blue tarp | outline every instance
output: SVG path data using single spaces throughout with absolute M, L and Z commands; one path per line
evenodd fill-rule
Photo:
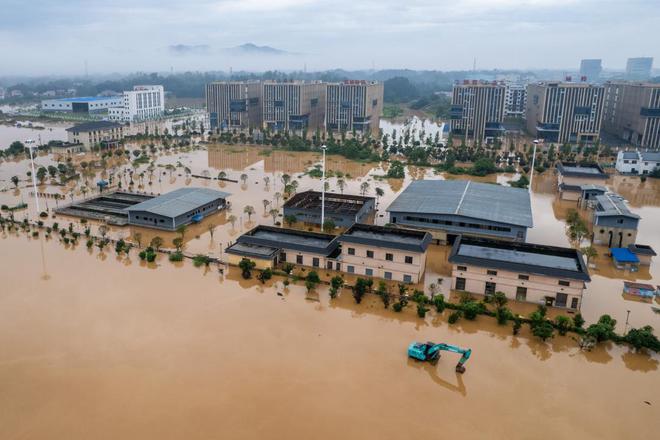
M 611 248 L 610 251 L 614 260 L 619 263 L 639 263 L 639 260 L 637 256 L 627 248 Z

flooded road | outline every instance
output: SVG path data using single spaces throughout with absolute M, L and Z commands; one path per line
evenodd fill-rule
M 141 264 L 134 249 L 128 257 L 117 257 L 115 250 L 65 246 L 56 239 L 44 240 L 8 233 L 0 238 L 0 273 L 3 279 L 0 302 L 0 438 L 329 438 L 611 438 L 653 438 L 660 427 L 658 356 L 637 355 L 626 346 L 606 345 L 588 353 L 581 352 L 573 339 L 557 336 L 545 344 L 531 338 L 526 325 L 518 338 L 486 316 L 449 325 L 446 314 L 418 319 L 412 306 L 401 314 L 384 310 L 372 295 L 356 306 L 349 291 L 330 301 L 326 286 L 307 296 L 302 281 L 285 289 L 280 278 L 265 284 L 243 279 L 235 268 L 222 276 L 216 268 L 195 268 L 188 262 L 172 264 L 161 254 L 155 264 Z M 213 216 L 186 230 L 184 251 L 222 257 L 222 249 L 255 224 L 273 224 L 262 203 L 281 208 L 284 172 L 300 183 L 297 191 L 321 188 L 321 181 L 303 174 L 321 159 L 319 155 L 234 146 L 159 154 L 151 178 L 144 165 L 135 171 L 135 190 L 159 193 L 183 186 L 211 187 L 230 192 L 231 210 Z M 606 312 L 618 320 L 621 332 L 629 309 L 631 326 L 650 324 L 660 331 L 660 320 L 647 303 L 626 300 L 621 296 L 622 278 L 660 284 L 660 261 L 634 275 L 616 271 L 600 248 L 581 312 L 590 323 Z M 352 162 L 340 157 L 328 157 L 328 170 L 342 171 L 346 193 L 359 193 L 362 181 L 369 184 L 368 196 L 381 187 L 376 223 L 386 223 L 385 208 L 413 178 L 468 178 L 438 175 L 428 169 L 408 167 L 405 180 L 380 179 L 386 165 Z M 535 177 L 532 201 L 535 227 L 529 231 L 528 241 L 568 246 L 564 219 L 572 204 L 556 200 L 555 177 L 549 172 Z M 642 216 L 638 241 L 660 249 L 658 181 L 650 179 L 636 190 L 633 182 L 616 177 L 609 183 L 630 201 L 632 210 Z M 457 357 L 445 353 L 436 367 L 407 361 L 406 346 L 414 340 L 446 342 L 474 349 L 464 376 L 453 373 Z M 448 277 L 447 247 L 431 246 L 424 285 Z M 0 192 L 0 203 L 30 202 L 30 209 L 16 212 L 17 219 L 36 214 L 25 182 Z M 168 247 L 177 235 L 140 228 L 111 228 L 110 236 L 130 238 L 140 233 L 143 245 L 158 233 Z M 38 189 L 45 192 L 83 197 L 79 186 L 47 182 Z M 0 177 L 26 173 L 28 161 L 0 163 Z M 110 161 L 104 174 L 114 173 L 127 186 L 126 163 Z M 196 175 L 224 173 L 237 183 L 186 177 L 184 166 Z M 500 174 L 479 179 L 504 184 L 516 176 Z M 52 220 L 83 230 L 78 219 L 59 217 Z M 534 306 L 509 303 L 514 310 L 529 313 Z M 340 192 L 337 175 L 329 179 L 330 191 Z M 242 210 L 248 204 L 256 209 L 250 219 Z M 448 281 L 439 290 L 447 294 Z M 89 178 L 91 188 L 98 175 Z

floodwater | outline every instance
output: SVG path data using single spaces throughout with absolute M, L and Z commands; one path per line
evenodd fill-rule
M 73 124 L 47 123 L 44 129 L 39 129 L 24 127 L 17 127 L 12 125 L 0 124 L 0 150 L 6 149 L 15 141 L 19 141 L 25 143 L 26 140 L 30 139 L 35 141 L 37 145 L 41 144 L 45 144 L 52 140 L 67 141 L 67 136 L 66 129 Z
M 380 128 L 384 134 L 389 134 L 392 140 L 395 135 L 397 140 L 400 139 L 404 142 L 404 132 L 410 130 L 410 140 L 409 144 L 416 140 L 420 140 L 420 136 L 423 135 L 423 140 L 430 136 L 433 140 L 437 134 L 439 137 L 440 141 L 444 140 L 443 130 L 446 123 L 437 123 L 431 120 L 426 119 L 422 119 L 416 116 L 405 119 L 399 118 L 393 120 L 385 119 L 381 119 L 380 124 Z
M 385 310 L 373 296 L 355 306 L 349 291 L 331 301 L 324 286 L 307 295 L 301 282 L 286 287 L 276 278 L 263 285 L 255 280 L 243 280 L 235 267 L 221 275 L 217 266 L 196 269 L 188 262 L 172 264 L 162 254 L 154 265 L 140 262 L 134 250 L 129 257 L 118 257 L 112 248 L 87 250 L 83 244 L 72 247 L 53 239 L 29 238 L 25 234 L 7 233 L 0 238 L 0 272 L 4 281 L 0 294 L 0 438 L 386 438 L 654 438 L 660 426 L 658 356 L 641 355 L 624 346 L 607 345 L 585 354 L 571 338 L 557 336 L 546 344 L 531 338 L 525 326 L 518 337 L 486 316 L 448 326 L 447 314 L 418 319 L 412 307 L 400 314 Z M 282 173 L 299 182 L 298 191 L 321 188 L 321 181 L 302 174 L 320 160 L 319 154 L 284 152 L 255 147 L 213 147 L 161 154 L 152 177 L 144 165 L 135 172 L 136 190 L 158 193 L 186 185 L 216 188 L 230 193 L 231 210 L 217 214 L 185 231 L 185 252 L 222 257 L 222 250 L 242 232 L 259 223 L 273 224 L 262 200 L 281 206 L 274 194 L 283 192 Z M 660 284 L 659 264 L 635 274 L 618 273 L 600 251 L 581 311 L 589 323 L 605 312 L 618 319 L 621 332 L 629 309 L 631 326 L 660 325 L 648 303 L 627 300 L 621 296 L 622 278 Z M 369 194 L 382 187 L 376 223 L 385 224 L 384 209 L 413 178 L 445 178 L 425 169 L 409 167 L 404 181 L 376 178 L 386 172 L 378 163 L 364 164 L 329 156 L 327 169 L 347 174 L 345 193 L 359 193 L 361 182 L 369 182 Z M 528 235 L 529 241 L 569 246 L 563 219 L 572 204 L 558 201 L 554 193 L 554 174 L 535 175 L 532 199 L 535 226 Z M 474 349 L 464 376 L 453 373 L 457 357 L 446 352 L 436 367 L 408 361 L 405 348 L 412 340 L 446 342 Z M 633 188 L 625 195 L 642 218 L 638 241 L 660 249 L 658 190 L 658 181 L 650 180 L 638 186 L 647 196 L 635 201 Z M 440 291 L 448 294 L 447 247 L 431 246 L 424 285 L 440 282 Z M 30 203 L 30 210 L 15 212 L 16 219 L 35 214 L 26 181 L 0 193 L 0 203 L 15 204 L 22 198 Z M 112 228 L 110 236 L 131 238 L 140 232 L 143 245 L 158 233 L 169 247 L 177 235 L 140 228 Z M 46 183 L 38 191 L 73 197 L 81 199 L 80 186 Z M 28 161 L 0 163 L 0 177 L 14 173 L 24 176 Z M 216 176 L 222 170 L 237 183 L 186 177 L 182 167 L 190 167 L 192 174 Z M 122 176 L 127 164 L 112 159 L 103 175 Z M 59 217 L 54 221 L 83 230 L 77 219 Z M 498 175 L 480 179 L 504 184 L 515 175 Z M 610 182 L 615 189 L 636 183 L 617 178 Z M 534 306 L 513 303 L 512 308 L 528 313 Z M 330 177 L 330 191 L 340 192 L 336 177 Z M 253 205 L 255 213 L 249 218 L 242 208 Z M 171 174 L 163 165 L 181 163 Z M 126 188 L 128 177 L 115 177 Z M 92 189 L 98 176 L 88 177 Z

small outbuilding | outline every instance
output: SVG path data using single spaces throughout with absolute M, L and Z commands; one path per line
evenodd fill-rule
M 610 251 L 614 263 L 617 269 L 624 270 L 629 270 L 633 272 L 637 272 L 640 260 L 634 253 L 627 248 L 611 248 Z
M 375 208 L 375 198 L 355 195 L 330 193 L 326 192 L 324 204 L 325 206 L 325 219 L 333 221 L 336 226 L 344 228 L 348 228 L 355 223 L 369 223 L 373 221 L 373 216 Z M 317 191 L 311 191 L 299 192 L 284 203 L 283 210 L 284 217 L 292 215 L 299 221 L 312 224 L 321 225 L 321 211 L 322 193 Z
M 653 248 L 649 245 L 637 244 L 631 244 L 627 247 L 631 252 L 637 256 L 640 262 L 640 265 L 651 266 L 652 258 L 657 255 Z
M 590 164 L 564 163 L 560 162 L 556 167 L 558 174 L 558 187 L 561 199 L 578 201 L 581 196 L 583 185 L 601 185 L 607 181 L 608 177 L 607 173 L 596 163 Z

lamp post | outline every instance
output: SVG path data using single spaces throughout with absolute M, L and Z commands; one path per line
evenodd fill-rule
M 627 310 L 626 322 L 625 323 L 624 335 L 627 334 L 627 331 L 629 323 L 630 310 Z
M 33 189 L 34 193 L 35 201 L 37 212 L 38 217 L 41 212 L 37 193 L 36 176 L 33 153 L 32 149 L 34 146 L 35 140 L 29 139 L 25 141 L 28 148 L 30 155 L 31 164 Z
M 325 196 L 325 183 L 326 161 L 326 152 L 327 146 L 325 145 L 321 145 L 322 153 L 322 186 L 321 209 L 321 230 L 323 231 L 324 224 L 325 218 L 324 212 Z
M 533 142 L 534 145 L 533 152 L 532 162 L 530 171 L 529 188 L 529 192 L 531 195 L 532 189 L 532 184 L 534 171 L 535 163 L 536 150 L 539 140 L 537 139 L 536 138 Z

